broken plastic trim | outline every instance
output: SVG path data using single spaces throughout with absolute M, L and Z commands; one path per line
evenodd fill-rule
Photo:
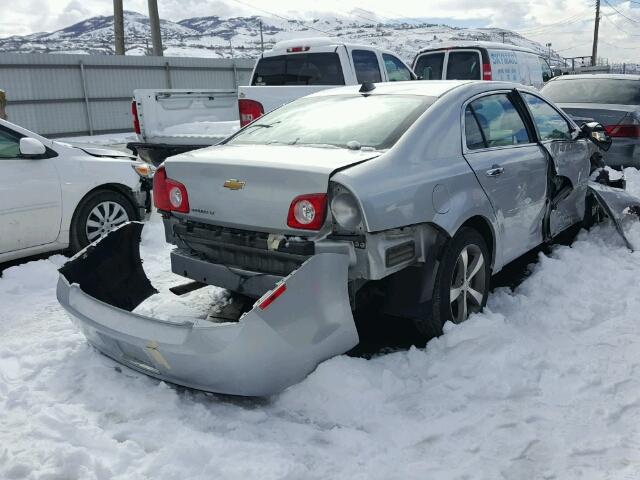
M 320 362 L 349 350 L 359 341 L 350 306 L 348 292 L 348 257 L 343 254 L 325 253 L 313 255 L 282 281 L 287 291 L 263 310 L 256 304 L 236 322 L 216 323 L 200 318 L 182 318 L 163 320 L 137 314 L 131 311 L 155 291 L 142 269 L 138 247 L 142 225 L 136 222 L 123 225 L 95 244 L 82 251 L 61 268 L 57 291 L 58 300 L 92 345 L 104 354 L 133 369 L 168 382 L 211 392 L 250 396 L 267 396 L 278 392 L 298 382 L 315 369 Z M 262 298 L 269 298 L 279 289 L 275 287 Z
M 625 234 L 622 225 L 622 220 L 630 214 L 635 214 L 637 219 L 637 212 L 640 211 L 640 199 L 621 189 L 612 187 L 593 181 L 589 181 L 589 190 L 593 195 L 598 204 L 613 222 L 617 231 L 624 241 L 627 248 L 633 252 L 636 250 Z

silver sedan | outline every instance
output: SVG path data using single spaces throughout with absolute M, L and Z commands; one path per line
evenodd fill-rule
M 605 161 L 608 165 L 616 167 L 640 167 L 640 75 L 604 74 L 585 74 L 583 75 L 568 75 L 554 78 L 542 88 L 542 93 L 553 101 L 574 119 L 579 124 L 592 121 L 602 124 L 612 139 L 611 149 L 605 154 Z
M 324 91 L 291 103 L 256 120 L 219 145 L 169 158 L 154 176 L 154 203 L 163 216 L 167 240 L 177 246 L 171 253 L 172 271 L 194 281 L 186 290 L 211 284 L 229 289 L 238 303 L 235 317 L 221 320 L 186 319 L 160 320 L 130 312 L 155 291 L 144 276 L 137 251 L 141 225 L 126 225 L 62 268 L 57 297 L 96 348 L 132 368 L 171 382 L 211 391 L 247 395 L 272 394 L 300 380 L 325 359 L 344 352 L 359 343 L 352 312 L 366 307 L 413 319 L 425 334 L 438 335 L 446 321 L 461 322 L 485 305 L 492 275 L 511 261 L 584 220 L 590 209 L 589 179 L 598 144 L 606 147 L 610 140 L 599 125 L 580 127 L 536 90 L 511 83 L 477 81 L 432 81 L 373 84 Z M 598 195 L 610 195 L 604 186 Z

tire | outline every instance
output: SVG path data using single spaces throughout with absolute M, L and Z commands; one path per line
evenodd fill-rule
M 128 221 L 136 219 L 134 207 L 127 197 L 120 193 L 109 190 L 97 190 L 87 195 L 77 207 L 72 220 L 70 235 L 70 253 L 75 253 L 106 234 L 114 228 Z
M 481 311 L 487 303 L 491 275 L 489 250 L 484 239 L 476 230 L 463 226 L 446 245 L 435 278 L 431 312 L 430 317 L 416 320 L 416 326 L 420 332 L 430 338 L 441 335 L 443 331 L 443 325 L 448 321 L 459 323 L 467 319 L 469 314 Z M 466 278 L 463 274 L 464 256 L 462 252 L 466 252 L 467 263 L 466 272 Z M 480 266 L 476 269 L 476 259 L 480 259 Z M 452 295 L 458 294 L 451 302 Z

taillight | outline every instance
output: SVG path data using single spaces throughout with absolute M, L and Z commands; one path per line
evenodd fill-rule
M 187 191 L 185 186 L 181 183 L 167 177 L 165 167 L 159 167 L 155 173 L 153 180 L 153 198 L 155 207 L 159 210 L 166 211 L 174 211 L 187 214 L 190 210 Z
M 287 220 L 287 224 L 290 228 L 309 230 L 319 230 L 323 225 L 325 218 L 327 202 L 327 195 L 322 193 L 308 194 L 296 197 L 292 202 L 289 209 Z
M 612 137 L 640 138 L 640 120 L 629 114 L 627 114 L 618 125 L 608 125 L 604 126 L 606 132 Z
M 240 122 L 240 126 L 243 127 L 258 118 L 264 114 L 264 110 L 262 104 L 256 101 L 248 99 L 239 99 L 238 102 L 239 108 Z
M 486 63 L 482 65 L 482 79 L 485 80 L 492 80 L 492 74 L 491 65 L 490 63 Z
M 138 115 L 137 106 L 136 102 L 134 99 L 131 104 L 131 111 L 133 118 L 133 128 L 135 133 L 137 134 L 141 134 L 141 132 Z

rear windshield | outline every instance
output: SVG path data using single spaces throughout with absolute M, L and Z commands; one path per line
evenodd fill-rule
M 596 78 L 592 79 L 564 79 L 551 82 L 544 86 L 541 91 L 549 98 L 556 103 L 582 103 L 605 104 L 632 105 L 640 105 L 640 80 L 607 79 L 601 78 Z
M 344 78 L 338 54 L 333 52 L 326 53 L 314 53 L 283 55 L 262 58 L 258 61 L 252 81 L 252 85 L 263 86 L 304 85 L 345 85 Z
M 430 97 L 411 95 L 340 95 L 338 96 L 308 97 L 292 102 L 258 119 L 239 132 L 226 143 L 231 144 L 275 144 L 298 145 L 322 145 L 346 148 L 369 147 L 380 149 L 390 148 L 427 108 L 435 101 L 435 97 Z

